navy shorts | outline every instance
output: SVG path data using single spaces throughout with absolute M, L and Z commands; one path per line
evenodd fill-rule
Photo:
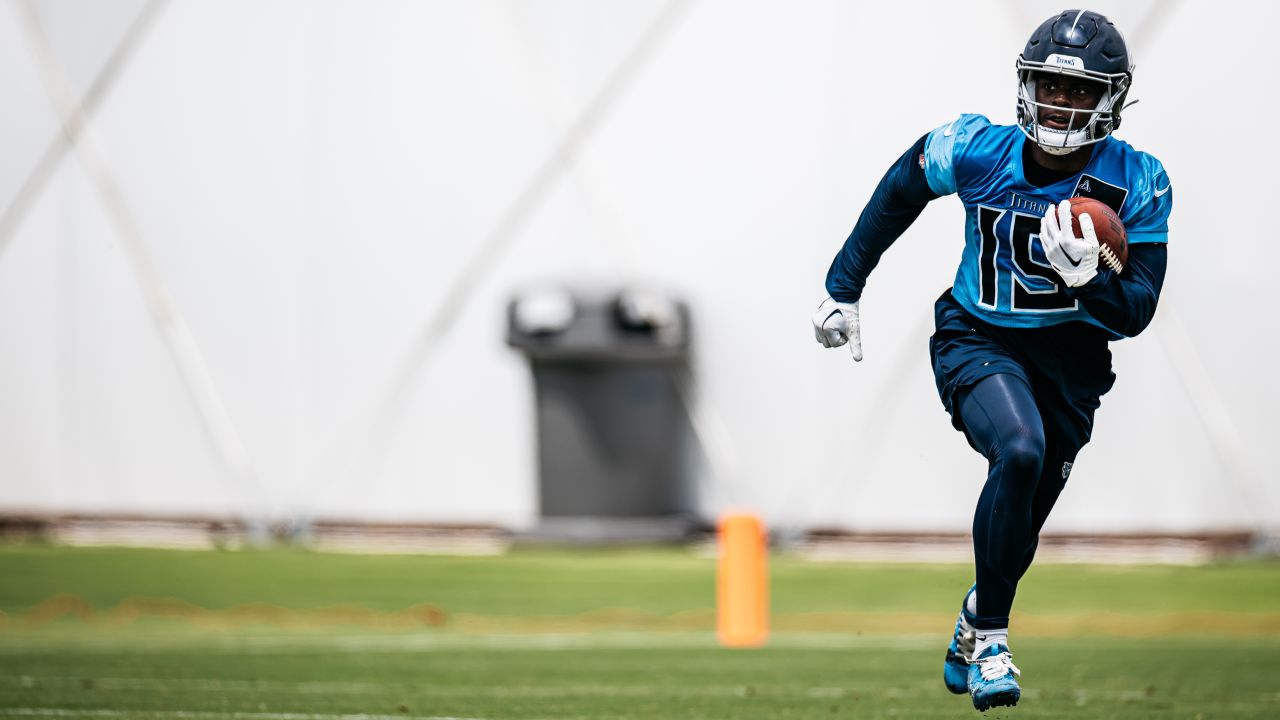
M 1030 387 L 1045 426 L 1046 439 L 1072 455 L 1090 439 L 1095 410 L 1100 406 L 1100 398 L 1114 385 L 1108 332 L 1084 322 L 1072 322 L 1045 328 L 1007 328 L 989 324 L 971 315 L 954 299 L 949 288 L 935 303 L 935 332 L 930 341 L 930 355 L 940 397 L 956 428 L 964 431 L 957 404 L 968 389 L 984 378 L 997 373 L 1006 373 L 1019 377 Z

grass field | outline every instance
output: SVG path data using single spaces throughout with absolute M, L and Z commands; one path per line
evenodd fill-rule
M 0 546 L 0 717 L 292 720 L 374 717 L 529 719 L 592 718 L 978 718 L 967 698 L 948 695 L 939 681 L 943 644 L 971 571 L 963 566 L 833 564 L 776 556 L 771 563 L 774 634 L 768 648 L 724 651 L 714 644 L 714 562 L 680 550 L 522 551 L 490 558 L 328 555 L 298 551 L 198 552 Z M 1024 699 L 1017 708 L 987 712 L 987 718 L 1280 718 L 1280 563 L 1240 562 L 1201 567 L 1048 565 L 1034 568 L 1022 584 L 1011 642 L 1023 675 Z

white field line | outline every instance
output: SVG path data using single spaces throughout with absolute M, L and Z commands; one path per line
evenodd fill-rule
M 805 688 L 775 685 L 707 685 L 690 687 L 602 684 L 583 684 L 556 686 L 414 685 L 392 683 L 300 681 L 295 682 L 186 678 L 94 678 L 67 676 L 18 676 L 0 678 L 0 687 L 19 685 L 25 688 L 82 688 L 94 692 L 114 690 L 174 691 L 179 692 L 203 691 L 221 693 L 268 691 L 273 693 L 290 692 L 309 695 L 329 693 L 386 695 L 396 693 L 436 698 L 475 697 L 526 699 L 581 697 L 731 697 L 776 696 L 827 700 L 856 695 L 906 701 L 919 696 L 915 688 L 887 686 L 879 688 L 811 687 Z M 376 720 L 394 717 L 400 720 L 482 720 L 457 718 L 369 715 L 334 715 L 295 713 L 216 713 L 189 711 L 132 711 L 137 713 L 197 719 L 207 717 L 238 717 L 244 720 Z M 1078 705 L 1102 701 L 1139 703 L 1150 700 L 1163 701 L 1168 699 L 1167 694 L 1140 689 L 1073 690 L 1070 698 Z M 0 708 L 0 716 L 10 713 L 26 716 L 114 715 L 125 711 L 16 708 Z M 1023 696 L 1029 700 L 1044 697 L 1040 688 L 1023 688 Z M 1258 698 L 1263 703 L 1280 700 L 1280 692 Z
M 129 718 L 164 720 L 486 720 L 480 717 L 391 715 L 379 714 L 352 714 L 162 710 L 135 710 L 9 707 L 0 707 L 0 717 L 61 718 Z M 602 686 L 591 687 L 591 693 L 613 697 L 659 696 L 735 696 L 739 697 L 793 695 L 797 692 L 759 686 L 728 688 L 682 689 L 673 693 L 670 687 L 626 686 Z M 1143 690 L 1073 690 L 1067 697 L 1077 707 L 1098 703 L 1112 704 L 1120 702 L 1142 705 L 1148 701 L 1162 703 L 1169 701 L 1168 693 Z M 887 687 L 870 692 L 865 688 L 856 691 L 843 688 L 816 687 L 805 690 L 804 697 L 823 702 L 852 695 L 898 701 L 912 700 L 919 697 L 918 689 Z M 558 691 L 552 688 L 490 688 L 489 696 L 521 698 L 537 697 L 542 698 L 567 696 L 575 693 Z M 1265 693 L 1253 698 L 1235 697 L 1229 704 L 1230 708 L 1271 708 L 1280 697 L 1280 693 Z M 1044 699 L 1047 695 L 1037 688 L 1023 688 L 1023 697 L 1027 699 Z M 460 695 L 475 696 L 478 687 L 458 688 Z M 538 692 L 529 694 L 518 693 L 525 690 Z
M 123 690 L 139 690 L 156 692 L 271 693 L 373 695 L 397 694 L 408 697 L 455 698 L 479 697 L 537 699 L 571 697 L 645 697 L 660 696 L 697 697 L 745 697 L 753 695 L 804 696 L 815 698 L 843 697 L 847 691 L 843 688 L 821 687 L 807 688 L 761 685 L 703 685 L 688 687 L 604 684 L 580 684 L 551 686 L 503 685 L 429 685 L 306 681 L 294 682 L 185 678 L 102 678 L 51 676 L 20 676 L 0 678 L 0 687 L 11 686 L 38 689 L 82 689 L 88 692 Z
M 277 635 L 217 637 L 203 636 L 177 637 L 133 635 L 77 636 L 7 635 L 0 647 L 0 656 L 42 649 L 73 649 L 79 652 L 162 651 L 197 648 L 203 652 L 220 651 L 253 654 L 270 654 L 317 650 L 336 652 L 421 652 L 475 650 L 547 651 L 589 649 L 714 649 L 719 645 L 714 633 L 685 633 L 621 632 L 609 633 L 478 635 L 425 633 L 421 634 L 349 635 Z M 770 637 L 767 647 L 793 649 L 916 649 L 931 647 L 939 642 L 938 634 L 862 635 L 846 633 L 777 633 Z
M 324 714 L 302 713 L 180 711 L 126 710 L 37 708 L 0 708 L 0 716 L 11 717 L 94 718 L 171 718 L 177 720 L 485 720 L 481 718 L 469 718 L 438 716 L 378 715 L 362 714 Z

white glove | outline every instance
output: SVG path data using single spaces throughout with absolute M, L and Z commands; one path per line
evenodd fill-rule
M 816 340 L 825 347 L 832 348 L 848 343 L 854 361 L 861 361 L 863 357 L 861 343 L 859 317 L 859 303 L 840 303 L 828 297 L 822 302 L 812 318 Z
M 1091 217 L 1084 213 L 1078 218 L 1083 238 L 1076 238 L 1071 229 L 1072 214 L 1070 200 L 1064 200 L 1055 207 L 1051 207 L 1042 220 L 1040 238 L 1046 257 L 1053 268 L 1062 278 L 1068 287 L 1081 287 L 1097 276 L 1100 247 Z

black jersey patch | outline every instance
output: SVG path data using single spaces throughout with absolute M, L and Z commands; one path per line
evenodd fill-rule
M 1108 206 L 1119 216 L 1121 212 L 1121 208 L 1127 196 L 1129 190 L 1106 182 L 1084 173 L 1079 180 L 1073 193 L 1073 197 L 1084 197 L 1099 200 Z

